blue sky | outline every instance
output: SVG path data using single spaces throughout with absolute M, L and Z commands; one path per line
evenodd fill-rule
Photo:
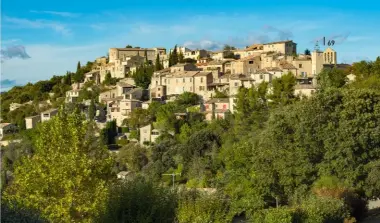
M 348 63 L 365 59 L 370 61 L 380 55 L 380 45 L 376 42 L 380 40 L 380 3 L 376 1 L 321 1 L 264 1 L 260 3 L 256 1 L 233 1 L 215 0 L 199 1 L 191 0 L 163 1 L 89 1 L 81 0 L 51 1 L 2 0 L 1 13 L 2 48 L 19 45 L 23 45 L 31 58 L 24 60 L 15 57 L 2 63 L 2 91 L 15 84 L 22 84 L 50 78 L 51 76 L 64 74 L 68 70 L 75 71 L 77 61 L 85 62 L 106 55 L 109 47 L 123 47 L 129 44 L 142 47 L 172 47 L 177 44 L 195 48 L 217 49 L 224 44 L 229 44 L 242 47 L 255 43 L 281 40 L 285 38 L 292 39 L 298 44 L 298 51 L 303 52 L 305 48 L 313 49 L 315 40 L 323 36 L 336 39 L 338 43 L 333 47 L 338 53 L 339 62 Z

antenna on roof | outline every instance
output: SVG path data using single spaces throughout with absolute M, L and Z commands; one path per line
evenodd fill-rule
M 320 49 L 318 42 L 317 40 L 314 48 L 316 50 L 314 51 L 319 51 Z

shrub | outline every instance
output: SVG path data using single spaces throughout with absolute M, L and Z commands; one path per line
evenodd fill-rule
M 231 222 L 233 216 L 231 216 L 228 210 L 228 206 L 225 198 L 221 196 L 214 194 L 209 195 L 207 194 L 201 194 L 194 191 L 189 192 L 184 192 L 180 197 L 176 215 L 179 223 L 201 223 L 205 222 L 224 223 Z
M 286 206 L 282 206 L 284 207 L 266 209 L 254 213 L 252 217 L 252 222 L 255 223 L 298 223 L 302 222 L 302 213 L 299 209 L 291 208 Z

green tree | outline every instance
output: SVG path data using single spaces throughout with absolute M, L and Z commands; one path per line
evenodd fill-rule
M 157 54 L 155 64 L 155 71 L 158 71 L 163 69 L 162 64 L 161 65 L 159 54 Z
M 307 55 L 311 55 L 311 53 L 309 49 L 305 49 L 304 54 Z
M 120 149 L 118 155 L 117 160 L 121 166 L 122 165 L 126 169 L 130 171 L 138 172 L 139 171 L 145 166 L 148 164 L 148 158 L 146 149 L 142 147 L 139 144 L 131 143 Z
M 79 60 L 77 64 L 77 68 L 76 72 L 79 72 L 81 69 L 81 65 Z
M 175 217 L 177 202 L 176 192 L 172 191 L 168 188 L 165 188 L 151 182 L 139 178 L 128 182 L 122 182 L 115 184 L 112 188 L 105 215 L 100 218 L 98 222 L 113 222 L 117 223 L 132 222 L 154 222 L 171 223 L 175 221 Z
M 334 68 L 331 69 L 327 68 L 323 69 L 318 75 L 317 78 L 317 82 L 321 90 L 322 90 L 333 87 L 335 88 L 339 88 L 345 85 L 347 81 L 347 77 L 346 73 L 342 70 L 334 67 Z
M 15 169 L 14 180 L 11 186 L 6 189 L 3 198 L 10 204 L 15 204 L 26 208 L 38 210 L 42 216 L 50 221 L 78 221 L 89 222 L 102 213 L 107 197 L 107 181 L 110 176 L 110 172 L 112 164 L 108 151 L 103 147 L 98 146 L 95 142 L 94 134 L 88 132 L 91 127 L 79 113 L 70 114 L 70 115 L 61 112 L 49 122 L 44 122 L 39 126 L 36 141 L 34 154 L 30 157 L 23 157 Z
M 183 51 L 181 51 L 178 56 L 178 62 L 180 63 L 184 63 L 185 61 L 184 60 L 184 56 L 182 52 Z
M 169 66 L 172 66 L 177 64 L 178 62 L 178 57 L 177 46 L 176 44 L 173 50 L 170 55 L 169 60 Z
M 102 128 L 101 136 L 102 134 L 104 144 L 108 145 L 115 144 L 115 138 L 117 135 L 117 127 L 116 122 L 114 119 L 113 121 L 107 122 L 106 126 L 103 130 Z
M 290 72 L 287 74 L 280 77 L 282 78 L 275 78 L 272 82 L 273 91 L 270 97 L 272 100 L 274 104 L 286 105 L 287 104 L 291 103 L 295 98 L 294 92 L 294 88 L 296 84 L 296 79 L 294 75 Z
M 130 45 L 128 45 L 124 48 L 134 48 Z
M 90 120 L 93 120 L 96 114 L 96 106 L 94 100 L 95 99 L 91 99 L 91 103 L 89 107 L 88 114 Z

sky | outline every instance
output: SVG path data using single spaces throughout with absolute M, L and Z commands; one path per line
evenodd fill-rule
M 11 58 L 3 56 L 1 66 L 1 91 L 7 90 L 13 86 L 49 79 L 54 75 L 62 75 L 69 71 L 75 71 L 78 60 L 83 64 L 107 54 L 109 48 L 129 45 L 144 47 L 162 47 L 171 48 L 176 44 L 195 49 L 200 48 L 212 50 L 219 49 L 225 44 L 243 47 L 257 43 L 290 39 L 297 43 L 297 49 L 300 54 L 307 48 L 313 51 L 316 41 L 324 36 L 328 39 L 334 39 L 337 43 L 332 47 L 337 51 L 339 63 L 350 63 L 362 60 L 373 60 L 380 55 L 380 25 L 380 1 L 354 1 L 350 0 L 342 1 L 337 0 L 297 1 L 293 0 L 281 1 L 272 0 L 259 2 L 251 0 L 232 1 L 220 0 L 194 1 L 196 0 L 126 1 L 115 0 L 109 1 L 67 0 L 63 1 L 27 0 L 2 0 L 1 5 L 1 46 L 4 53 L 23 45 L 24 59 L 16 56 Z

